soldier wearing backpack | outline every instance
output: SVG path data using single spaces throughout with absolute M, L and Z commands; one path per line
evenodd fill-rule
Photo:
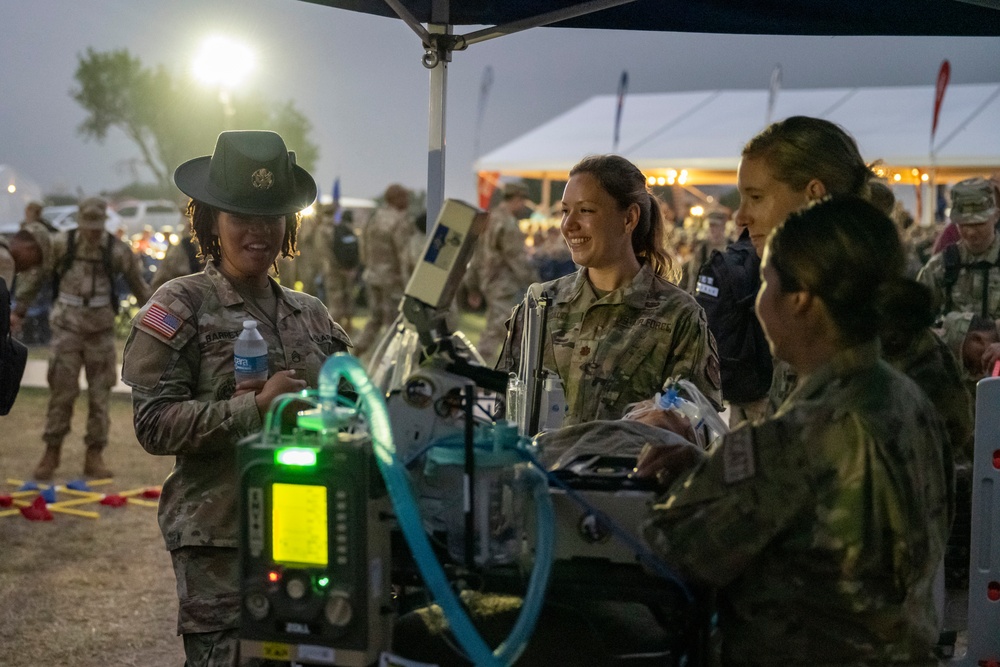
M 1000 238 L 995 231 L 1000 215 L 994 186 L 984 178 L 971 178 L 957 183 L 951 190 L 951 219 L 957 226 L 960 237 L 959 241 L 933 256 L 918 274 L 917 279 L 931 289 L 935 296 L 941 318 L 952 312 L 972 313 L 991 320 L 1000 318 Z
M 318 206 L 320 247 L 324 248 L 322 268 L 322 275 L 325 297 L 325 303 L 333 319 L 342 325 L 349 336 L 352 331 L 352 319 L 355 308 L 358 271 L 360 264 L 360 242 L 351 211 L 343 211 L 338 220 L 336 204 L 322 204 Z
M 99 478 L 112 476 L 103 459 L 103 451 L 108 441 L 110 392 L 117 380 L 114 323 L 119 304 L 114 288 L 115 277 L 122 273 L 141 307 L 150 295 L 149 287 L 143 279 L 140 262 L 128 246 L 105 230 L 107 203 L 101 198 L 87 198 L 80 203 L 78 218 L 79 228 L 54 236 L 52 244 L 52 264 L 55 300 L 50 317 L 52 333 L 47 379 L 51 389 L 43 438 L 47 449 L 33 475 L 37 480 L 50 480 L 59 465 L 63 439 L 70 431 L 73 407 L 80 390 L 78 379 L 81 368 L 85 369 L 88 391 L 88 415 L 85 438 L 86 454 L 83 471 L 85 475 Z M 32 301 L 40 285 L 36 282 L 17 294 L 26 304 Z

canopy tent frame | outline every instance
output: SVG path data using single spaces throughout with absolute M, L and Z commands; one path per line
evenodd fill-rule
M 455 51 L 465 50 L 472 44 L 542 26 L 755 34 L 876 35 L 943 35 L 1000 36 L 1000 20 L 992 13 L 1000 8 L 1000 0 L 882 0 L 878 3 L 860 0 L 849 7 L 831 7 L 827 0 L 796 0 L 792 2 L 746 0 L 740 4 L 681 0 L 509 0 L 503 3 L 464 2 L 460 0 L 303 0 L 311 3 L 384 16 L 394 16 L 404 21 L 420 39 L 425 51 L 420 61 L 429 71 L 427 205 L 428 219 L 435 220 L 444 201 L 446 146 L 447 67 Z M 460 36 L 453 33 L 454 25 L 492 25 Z

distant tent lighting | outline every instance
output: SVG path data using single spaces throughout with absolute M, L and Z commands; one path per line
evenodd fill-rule
M 648 178 L 647 176 L 647 185 L 652 186 L 657 184 L 657 178 L 653 176 L 649 176 Z
M 696 217 L 700 217 L 704 215 L 704 209 L 701 205 L 698 205 L 691 207 L 690 212 L 691 216 Z
M 925 173 L 923 174 L 921 174 L 920 178 L 922 182 L 927 182 L 929 179 L 929 175 Z
M 14 194 L 16 191 L 16 185 L 12 184 L 8 185 L 7 190 L 10 194 Z
M 893 180 L 897 182 L 901 181 L 902 177 L 901 178 L 901 174 L 897 173 L 893 175 Z
M 661 176 L 656 179 L 658 185 L 662 186 L 666 184 L 667 180 L 665 177 Z

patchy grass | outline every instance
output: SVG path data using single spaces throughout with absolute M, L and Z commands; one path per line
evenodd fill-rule
M 120 508 L 105 507 L 95 503 L 77 507 L 82 510 L 99 512 L 99 520 L 57 513 L 52 522 L 30 522 L 19 515 L 0 517 L 0 663 L 6 667 L 37 667 L 41 665 L 84 667 L 153 667 L 184 664 L 182 642 L 176 635 L 177 602 L 173 572 L 157 523 L 155 508 L 133 504 Z M 22 388 L 11 414 L 0 418 L 0 494 L 9 494 L 18 487 L 7 480 L 29 481 L 45 447 L 41 439 L 48 397 L 47 389 Z M 116 475 L 112 484 L 93 488 L 110 493 L 159 485 L 173 466 L 173 457 L 153 457 L 140 448 L 133 433 L 131 403 L 127 394 L 111 394 L 111 433 L 104 459 Z M 55 484 L 82 478 L 87 393 L 83 391 L 75 406 L 72 432 L 66 437 Z M 485 321 L 481 314 L 463 312 L 459 328 L 477 342 Z M 29 350 L 31 359 L 48 359 L 48 347 L 35 345 Z M 364 325 L 364 316 L 355 318 L 355 333 Z
M 0 662 L 8 667 L 36 667 L 40 665 L 72 665 L 76 667 L 139 667 L 184 664 L 182 645 L 176 634 L 176 596 L 173 571 L 156 520 L 156 508 L 132 504 L 115 509 L 94 503 L 77 508 L 100 513 L 97 520 L 54 512 L 54 521 L 33 523 L 18 515 L 0 517 Z M 5 494 L 17 489 L 7 479 L 28 480 L 44 449 L 41 439 L 48 396 L 48 390 L 23 388 L 10 414 L 0 418 L 0 428 L 5 432 L 0 449 L 0 493 Z M 116 475 L 113 484 L 93 488 L 109 493 L 159 485 L 171 469 L 173 457 L 153 457 L 140 448 L 132 431 L 130 401 L 127 395 L 113 394 L 110 408 L 112 425 L 106 461 Z M 62 465 L 55 475 L 57 484 L 82 477 L 84 446 L 82 442 L 86 413 L 86 393 L 77 401 L 72 431 L 64 443 Z

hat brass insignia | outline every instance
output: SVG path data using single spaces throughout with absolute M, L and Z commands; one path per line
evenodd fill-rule
M 262 190 L 268 190 L 274 185 L 274 177 L 272 172 L 265 168 L 261 168 L 252 173 L 251 179 L 254 188 Z

